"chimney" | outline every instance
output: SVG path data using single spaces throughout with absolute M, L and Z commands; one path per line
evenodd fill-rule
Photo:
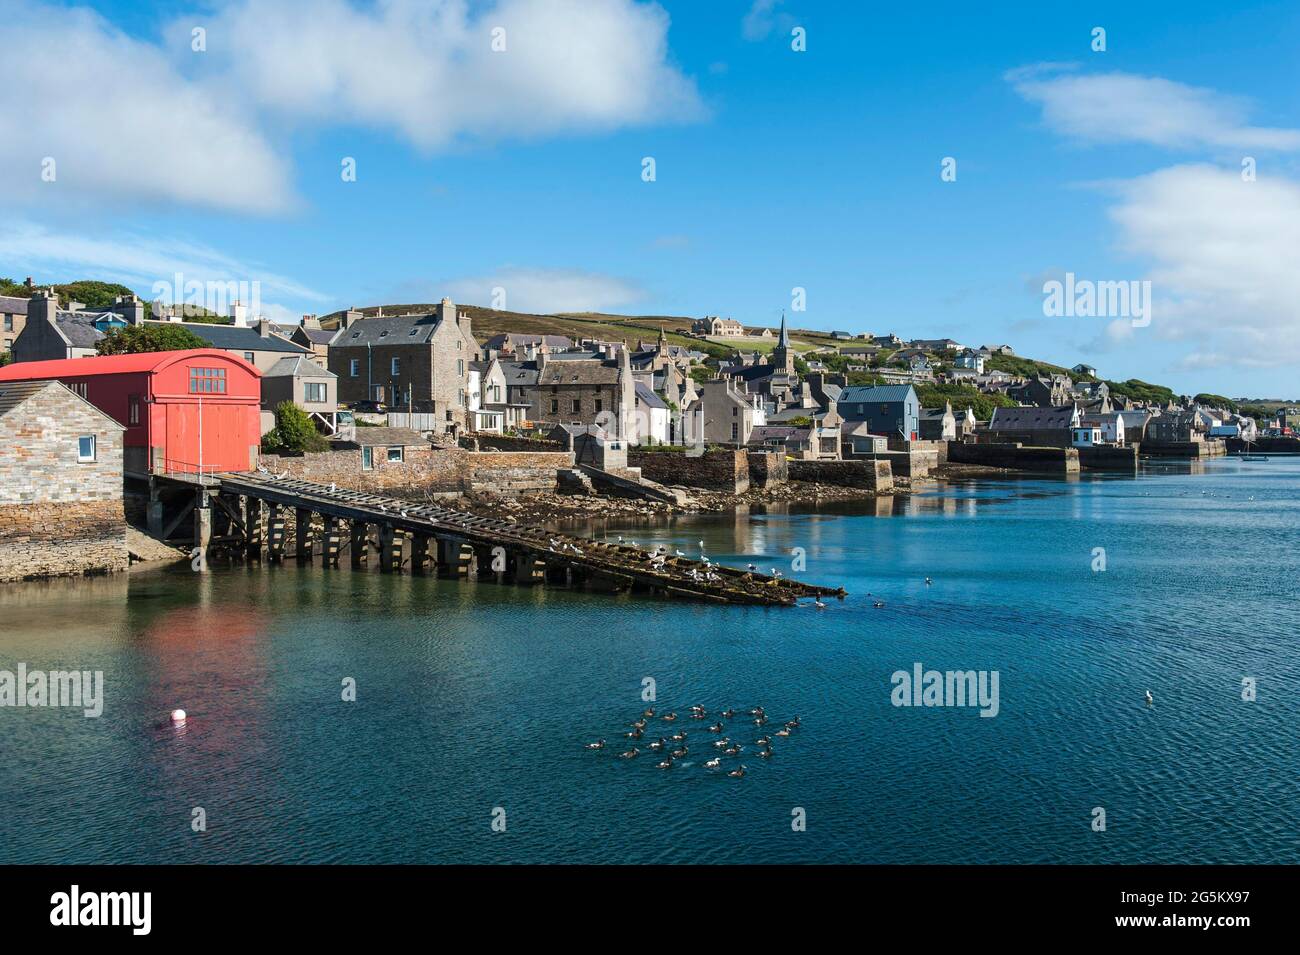
M 24 284 L 26 288 L 30 290 L 34 290 L 35 289 L 33 277 L 27 276 Z
M 145 319 L 145 305 L 134 295 L 125 295 L 118 297 L 115 301 L 113 310 L 123 317 L 128 325 L 138 325 Z
M 78 302 L 74 300 L 69 300 L 66 310 L 72 312 L 78 312 L 84 307 L 84 303 Z
M 303 315 L 302 322 L 303 327 L 311 329 L 320 329 L 320 323 L 318 317 L 314 314 Z
M 259 317 L 256 327 L 259 335 L 263 338 L 269 338 L 271 334 L 271 323 L 265 317 Z
M 44 319 L 53 324 L 58 310 L 58 299 L 51 290 L 38 290 L 33 293 L 28 303 L 27 322 L 29 326 Z
M 349 327 L 353 323 L 360 320 L 364 317 L 362 313 L 353 307 L 349 307 L 342 315 L 340 321 L 340 328 L 345 329 Z
M 239 302 L 235 302 L 232 307 L 232 322 L 235 327 L 247 327 L 248 323 L 248 310 L 246 306 Z

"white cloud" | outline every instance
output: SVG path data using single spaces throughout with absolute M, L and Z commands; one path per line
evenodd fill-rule
M 239 0 L 215 12 L 188 15 L 169 24 L 159 45 L 133 38 L 90 9 L 47 6 L 21 0 L 6 13 L 5 48 L 24 52 L 0 82 L 0 104 L 9 132 L 0 139 L 0 200 L 80 203 L 157 201 L 251 213 L 278 213 L 296 204 L 287 147 L 292 135 L 303 128 L 370 127 L 393 133 L 429 152 L 473 141 L 495 141 L 699 118 L 705 112 L 694 82 L 669 61 L 667 13 L 657 4 L 622 0 L 506 0 L 470 11 L 466 0 L 390 0 L 364 5 L 345 0 Z M 56 160 L 56 182 L 40 180 L 45 156 Z M 191 49 L 191 30 L 205 29 L 206 51 Z M 505 28 L 505 52 L 491 50 L 495 27 Z
M 742 21 L 742 34 L 745 39 L 751 41 L 757 41 L 766 38 L 771 32 L 775 25 L 774 10 L 783 0 L 754 0 Z
M 1044 121 L 1054 131 L 1086 142 L 1105 143 L 1134 142 L 1179 149 L 1201 147 L 1274 150 L 1300 149 L 1300 130 L 1254 126 L 1246 122 L 1251 103 L 1245 99 L 1160 78 L 1117 72 L 1102 74 L 1078 74 L 1069 72 L 1075 65 L 1046 63 L 1007 72 L 1006 78 L 1022 97 L 1041 106 Z
M 425 150 L 444 148 L 463 140 L 525 138 L 568 131 L 610 129 L 635 124 L 698 118 L 704 111 L 694 83 L 668 61 L 668 15 L 658 4 L 618 0 L 505 0 L 471 13 L 465 0 L 392 0 L 364 7 L 342 0 L 241 0 L 202 21 L 208 30 L 208 53 L 196 62 L 209 79 L 292 123 L 355 124 L 392 130 Z M 174 46 L 187 39 L 195 18 L 187 18 L 170 28 Z M 504 29 L 504 52 L 493 51 L 493 30 Z
M 1151 262 L 1153 309 L 1152 328 L 1163 337 L 1192 344 L 1196 350 L 1183 361 L 1188 368 L 1216 364 L 1264 367 L 1295 363 L 1292 343 L 1300 331 L 1300 199 L 1300 184 L 1288 180 L 1263 178 L 1245 183 L 1238 170 L 1196 163 L 1164 169 L 1121 184 L 1118 202 L 1108 212 L 1118 227 L 1121 250 Z M 1117 327 L 1120 339 L 1130 335 Z
M 22 221 L 9 223 L 0 232 L 0 262 L 42 279 L 57 275 L 116 282 L 134 289 L 142 298 L 151 299 L 155 282 L 174 283 L 176 273 L 181 273 L 185 281 L 259 283 L 262 297 L 261 311 L 271 318 L 300 317 L 303 303 L 318 304 L 327 301 L 329 297 L 294 280 L 254 264 L 238 261 L 206 246 L 174 237 L 144 236 L 115 233 L 111 239 L 93 236 L 83 232 L 65 233 Z
M 5 117 L 6 133 L 0 137 L 0 198 L 42 202 L 156 199 L 256 213 L 285 208 L 292 196 L 286 164 L 244 114 L 223 99 L 183 79 L 159 49 L 126 36 L 93 11 L 20 4 L 5 7 L 5 45 L 10 54 L 0 90 L 0 111 Z M 55 182 L 42 181 L 42 164 L 46 157 L 54 159 Z
M 507 266 L 487 275 L 461 278 L 445 283 L 453 299 L 470 304 L 491 305 L 495 299 L 494 290 L 498 288 L 505 290 L 504 310 L 541 313 L 598 311 L 614 310 L 645 299 L 645 292 L 633 283 L 613 276 L 574 270 L 556 270 Z

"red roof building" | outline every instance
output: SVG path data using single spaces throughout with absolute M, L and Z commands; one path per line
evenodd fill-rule
M 125 426 L 124 467 L 127 472 L 148 473 L 243 471 L 255 469 L 260 441 L 260 372 L 252 365 L 226 351 L 215 349 L 188 350 L 13 363 L 0 369 L 0 381 L 58 380 Z

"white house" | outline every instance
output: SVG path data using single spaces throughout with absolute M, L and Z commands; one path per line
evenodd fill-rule
M 985 370 L 986 356 L 975 350 L 965 349 L 958 354 L 954 362 L 954 369 L 973 369 L 976 374 L 983 374 Z
M 1072 428 L 1072 446 L 1076 448 L 1085 448 L 1099 446 L 1103 444 L 1101 427 L 1080 426 Z
M 635 397 L 638 443 L 643 444 L 669 444 L 669 428 L 670 410 L 667 404 L 647 385 L 638 381 L 635 385 Z

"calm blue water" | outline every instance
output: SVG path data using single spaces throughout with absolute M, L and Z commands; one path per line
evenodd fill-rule
M 303 568 L 229 568 L 198 578 L 184 570 L 0 589 L 0 667 L 103 669 L 108 686 L 105 715 L 91 720 L 69 711 L 0 708 L 0 862 L 1299 862 L 1297 727 L 1300 723 L 1300 460 L 1214 461 L 1192 474 L 1184 464 L 1136 478 L 981 481 L 835 513 L 717 514 L 623 532 L 733 561 L 789 567 L 791 547 L 807 550 L 807 578 L 846 586 L 852 596 L 823 610 L 733 608 Z M 685 713 L 697 701 L 711 708 L 763 705 L 776 723 L 798 713 L 803 725 L 767 762 L 748 753 L 744 780 L 703 769 L 712 736 Z M 890 674 L 913 666 L 1000 672 L 1000 714 L 980 719 L 975 709 L 893 707 Z M 647 757 L 616 759 L 627 723 L 640 714 L 642 678 L 656 680 L 659 710 L 677 709 L 692 754 L 668 772 Z M 357 680 L 358 702 L 340 701 L 342 678 Z M 174 706 L 191 714 L 183 731 L 165 724 Z M 207 810 L 207 832 L 191 832 L 191 808 Z M 1257 679 L 1258 700 L 1241 701 L 1241 679 Z M 756 729 L 734 721 L 731 736 L 752 744 Z M 1107 810 L 1107 832 L 1089 828 L 1095 806 Z M 792 808 L 806 810 L 807 832 L 791 831 Z M 506 832 L 491 831 L 493 807 L 505 809 Z M 1107 570 L 1091 570 L 1095 547 L 1106 548 Z M 583 742 L 608 736 L 610 749 L 588 753 Z

